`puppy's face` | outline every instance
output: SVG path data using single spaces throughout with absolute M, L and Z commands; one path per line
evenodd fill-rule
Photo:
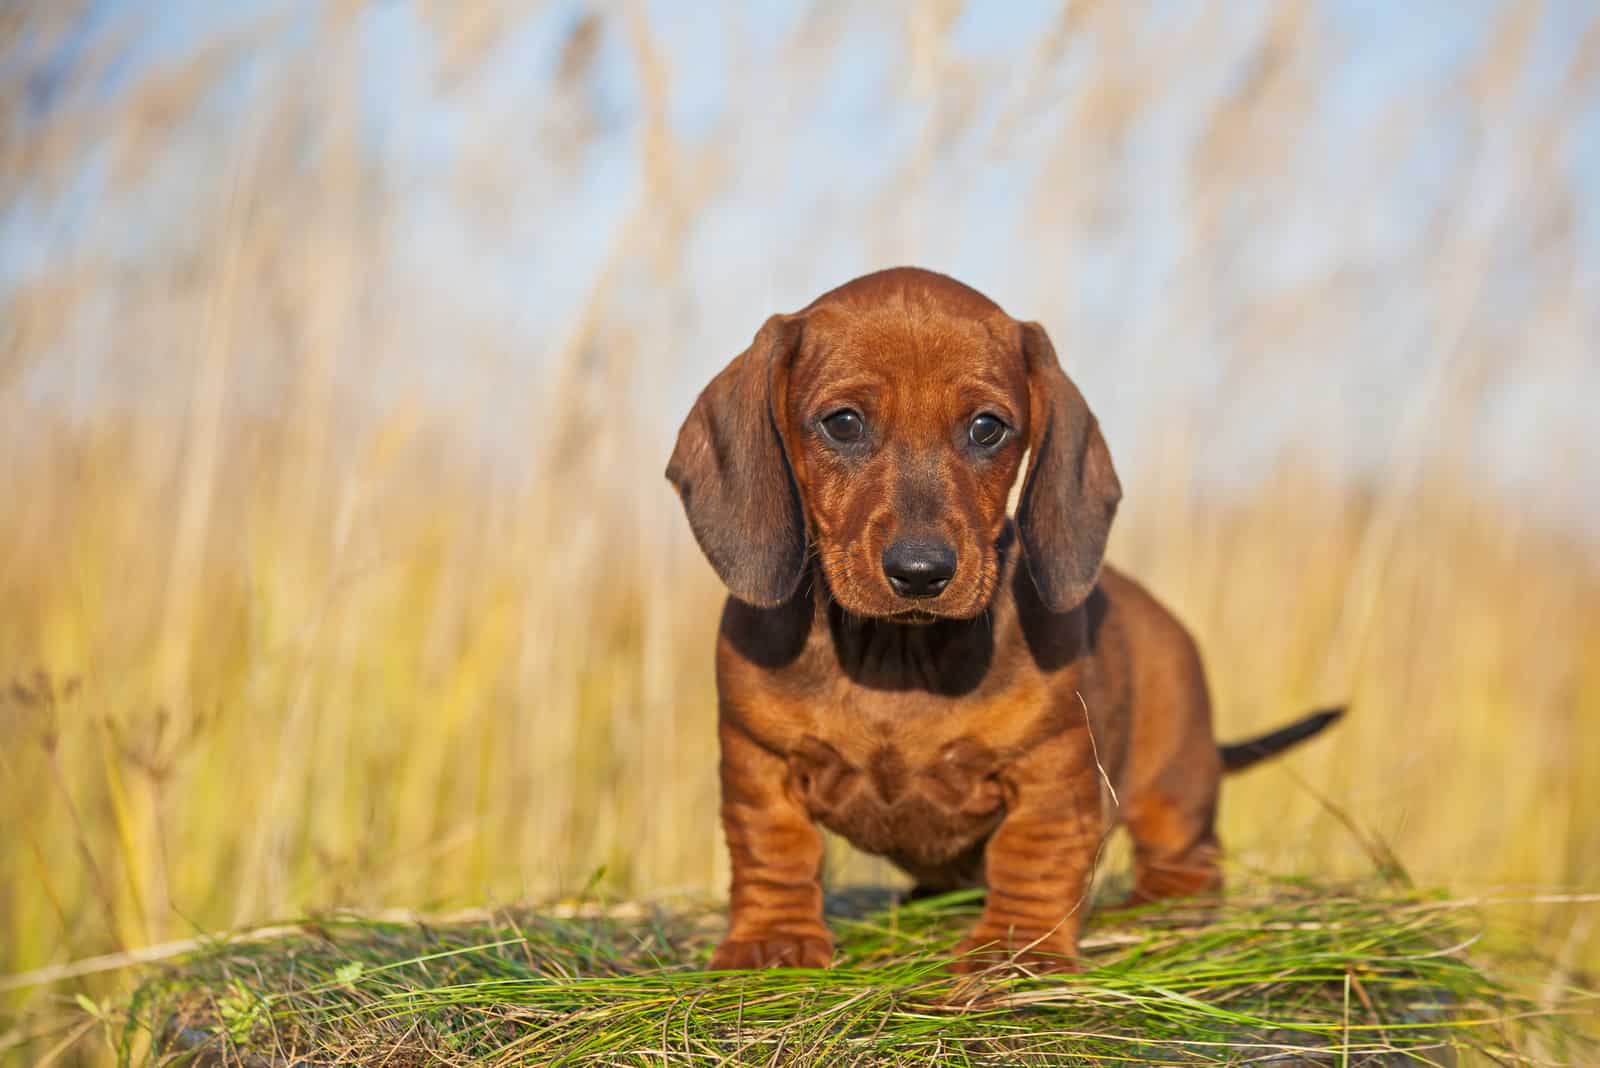
M 1005 525 L 1007 499 L 1027 447 L 1029 420 L 1028 378 L 1015 324 L 1000 315 L 961 315 L 937 306 L 907 307 L 900 301 L 821 306 L 810 313 L 787 379 L 783 430 L 813 547 L 833 598 L 851 614 L 913 622 L 974 617 L 990 603 L 999 574 L 998 543 Z
M 826 294 L 800 313 L 770 317 L 753 342 L 704 389 L 682 428 L 668 469 L 699 544 L 734 596 L 760 607 L 777 606 L 794 596 L 814 554 L 833 598 L 853 615 L 915 622 L 978 616 L 995 594 L 1007 499 L 1025 452 L 1032 456 L 1015 524 L 1030 573 L 1048 610 L 1067 611 L 1083 601 L 1096 581 L 1121 489 L 1096 421 L 1063 371 L 1041 326 L 1014 321 L 981 294 L 943 275 L 898 267 L 858 279 Z

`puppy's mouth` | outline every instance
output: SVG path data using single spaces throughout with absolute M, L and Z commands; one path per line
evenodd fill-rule
M 895 622 L 915 624 L 932 624 L 951 618 L 920 607 L 901 610 L 891 613 L 887 618 Z
M 959 586 L 935 597 L 915 599 L 891 596 L 891 603 L 877 617 L 901 623 L 926 624 L 971 620 L 981 615 L 985 610 L 992 595 L 991 586 L 980 578 L 975 582 L 969 578 Z

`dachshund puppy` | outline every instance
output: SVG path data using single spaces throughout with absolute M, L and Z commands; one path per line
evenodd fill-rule
M 668 469 L 699 545 L 729 590 L 717 650 L 722 817 L 732 864 L 730 929 L 711 967 L 827 966 L 834 946 L 822 912 L 820 824 L 906 870 L 921 893 L 985 885 L 984 913 L 963 943 L 962 970 L 1010 958 L 1034 968 L 1071 967 L 1095 856 L 1110 825 L 1125 823 L 1135 844 L 1133 904 L 1221 889 L 1215 815 L 1220 777 L 1314 734 L 1340 714 L 1331 709 L 1239 746 L 1217 746 L 1200 657 L 1187 630 L 1141 586 L 1101 562 L 1122 490 L 1097 422 L 1037 323 L 1015 321 L 980 293 L 938 273 L 899 267 L 847 282 L 796 314 L 775 316 L 701 394 L 682 427 Z M 1026 454 L 1029 468 L 1014 520 L 1006 504 Z

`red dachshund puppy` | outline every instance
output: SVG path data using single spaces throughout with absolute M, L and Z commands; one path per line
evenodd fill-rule
M 1243 745 L 1217 746 L 1200 657 L 1187 630 L 1141 586 L 1101 562 L 1122 490 L 1097 422 L 1037 323 L 1015 321 L 981 294 L 941 274 L 900 267 L 866 276 L 825 294 L 799 313 L 769 318 L 748 348 L 707 386 L 682 427 L 668 468 L 698 543 L 729 590 L 717 650 L 722 817 L 732 861 L 730 929 L 711 967 L 827 966 L 834 946 L 822 913 L 820 824 L 905 869 L 924 893 L 982 884 L 987 901 L 957 967 L 973 968 L 1002 953 L 1037 967 L 1071 967 L 1097 849 L 1113 822 L 1126 824 L 1135 846 L 1133 903 L 1221 889 L 1215 817 L 1220 777 L 1312 735 L 1339 715 L 1330 709 Z M 1026 453 L 1031 458 L 1014 520 L 1006 505 Z

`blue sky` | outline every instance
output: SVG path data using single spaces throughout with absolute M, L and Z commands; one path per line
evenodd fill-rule
M 1511 489 L 1526 488 L 1558 513 L 1594 493 L 1600 442 L 1587 402 L 1600 388 L 1594 307 L 1600 306 L 1600 102 L 1592 88 L 1559 110 L 1560 166 L 1574 196 L 1571 279 L 1588 309 L 1566 335 L 1517 340 L 1551 266 L 1540 258 L 1535 221 L 1515 182 L 1528 126 L 1549 118 L 1555 89 L 1594 13 L 1583 0 L 1545 4 L 1507 112 L 1475 127 L 1460 74 L 1504 28 L 1504 4 L 1480 0 L 1403 4 L 1350 0 L 1318 4 L 1306 54 L 1312 98 L 1303 122 L 1268 139 L 1270 181 L 1228 204 L 1227 249 L 1196 248 L 1188 188 L 1199 130 L 1239 77 L 1275 5 L 1148 2 L 1122 57 L 1087 33 L 1043 72 L 1034 58 L 1057 4 L 969 4 L 943 37 L 931 82 L 919 85 L 900 6 L 846 12 L 822 55 L 797 63 L 796 36 L 812 28 L 808 4 L 647 4 L 651 33 L 669 72 L 668 122 L 678 145 L 718 147 L 724 168 L 685 231 L 670 295 L 638 301 L 640 329 L 671 349 L 638 375 L 664 436 L 702 382 L 741 347 L 761 320 L 855 274 L 896 261 L 946 269 L 1051 329 L 1128 465 L 1182 412 L 1219 480 L 1250 479 L 1288 447 L 1322 452 L 1331 467 L 1380 476 L 1399 451 L 1438 444 L 1406 423 L 1452 345 L 1448 327 L 1411 297 L 1419 245 L 1444 223 L 1481 240 L 1491 267 L 1466 328 L 1472 348 L 1505 349 L 1488 363 L 1468 447 Z M 373 266 L 375 292 L 419 320 L 414 343 L 385 362 L 397 380 L 427 382 L 439 403 L 475 404 L 493 428 L 500 376 L 536 377 L 562 339 L 640 197 L 644 102 L 636 48 L 616 19 L 606 20 L 577 99 L 556 101 L 551 82 L 584 4 L 558 1 L 519 21 L 464 78 L 441 89 L 437 44 L 410 3 L 363 8 L 356 33 L 363 143 L 405 209 L 391 262 Z M 209 195 L 239 107 L 297 70 L 320 48 L 316 3 L 99 0 L 65 39 L 6 52 L 0 78 L 27 78 L 27 123 L 39 128 L 78 108 L 109 112 L 143 75 L 275 13 L 283 22 L 213 92 L 206 116 L 135 189 L 114 187 L 101 145 L 83 145 L 69 182 L 51 191 L 20 189 L 0 209 L 0 293 L 92 242 L 127 262 L 157 261 L 182 241 L 195 204 Z M 1236 324 L 1256 298 L 1346 278 L 1350 315 L 1254 351 Z M 35 381 L 44 405 L 93 405 L 105 365 L 128 357 L 107 325 L 79 334 L 65 378 L 44 362 Z M 1113 144 L 1059 134 L 1107 70 L 1147 85 L 1138 115 Z M 1137 66 L 1164 34 L 1211 19 L 1211 51 L 1158 71 Z M 499 197 L 464 207 L 452 175 L 486 144 L 498 153 Z M 1373 129 L 1423 103 L 1422 117 L 1386 164 L 1372 157 Z M 509 339 L 491 359 L 474 359 L 448 340 L 465 323 Z M 566 110 L 581 109 L 593 133 L 567 159 L 555 150 Z M 110 54 L 89 80 L 74 76 L 88 57 Z

